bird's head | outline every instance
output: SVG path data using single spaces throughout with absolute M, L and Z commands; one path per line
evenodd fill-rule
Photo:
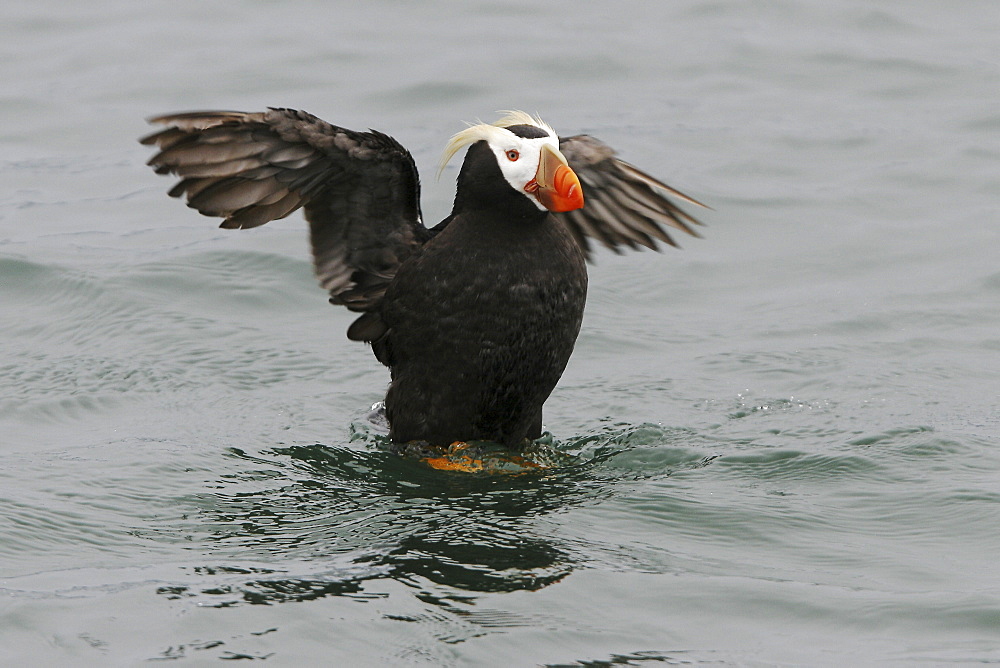
M 541 211 L 565 212 L 581 208 L 584 203 L 582 187 L 578 178 L 559 149 L 559 140 L 555 131 L 539 119 L 523 112 L 511 111 L 494 124 L 475 124 L 453 136 L 446 147 L 441 163 L 439 173 L 456 153 L 466 146 L 475 147 L 475 154 L 471 149 L 463 167 L 464 172 L 470 160 L 478 160 L 476 167 L 481 173 L 468 178 L 482 182 L 494 174 L 493 161 L 509 187 L 528 199 Z

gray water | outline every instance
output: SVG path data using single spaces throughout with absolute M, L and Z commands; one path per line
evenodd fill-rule
M 380 2 L 75 3 L 38 0 L 0 7 L 0 633 L 3 665 L 138 665 L 148 661 L 264 660 L 270 665 L 608 666 L 677 663 L 732 665 L 933 665 L 1000 662 L 1000 6 L 996 2 L 710 1 L 582 3 Z M 253 231 L 228 232 L 164 195 L 170 183 L 146 169 L 145 116 L 204 107 L 260 110 L 269 105 L 302 108 L 347 127 L 388 131 L 412 151 L 424 175 L 424 218 L 437 222 L 450 208 L 456 166 L 432 178 L 445 139 L 468 122 L 514 107 L 536 112 L 563 133 L 589 132 L 618 148 L 624 158 L 710 205 L 703 239 L 683 239 L 684 250 L 597 256 L 584 328 L 570 367 L 547 405 L 546 426 L 566 462 L 542 472 L 512 477 L 445 473 L 388 453 L 364 415 L 383 394 L 388 375 L 364 347 L 345 340 L 350 313 L 330 307 L 312 278 L 305 226 L 298 215 Z

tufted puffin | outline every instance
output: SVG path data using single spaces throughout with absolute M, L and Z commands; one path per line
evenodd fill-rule
M 614 149 L 588 135 L 561 137 L 540 119 L 523 112 L 508 112 L 494 124 L 475 124 L 455 134 L 447 145 L 438 174 L 456 153 L 467 148 L 451 213 L 434 228 L 422 224 L 418 171 L 410 153 L 392 137 L 377 131 L 359 132 L 337 127 L 303 111 L 273 108 L 261 113 L 214 111 L 167 114 L 149 120 L 167 127 L 140 140 L 159 149 L 149 162 L 157 173 L 178 175 L 181 180 L 168 192 L 204 215 L 223 218 L 222 228 L 251 228 L 285 217 L 301 207 L 309 224 L 315 273 L 333 302 L 361 314 L 347 329 L 348 339 L 369 342 L 376 358 L 390 369 L 391 379 L 384 402 L 392 442 L 437 445 L 488 440 L 516 450 L 542 435 L 542 407 L 565 369 L 580 329 L 587 293 L 587 264 L 593 239 L 619 253 L 622 247 L 657 249 L 657 241 L 675 245 L 664 226 L 696 236 L 694 219 L 666 196 L 704 206 L 616 157 Z

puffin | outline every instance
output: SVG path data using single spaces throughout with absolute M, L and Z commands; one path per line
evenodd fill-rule
M 376 359 L 390 369 L 390 380 L 383 404 L 392 443 L 446 447 L 455 443 L 492 442 L 516 452 L 542 436 L 542 407 L 563 374 L 579 334 L 587 293 L 587 265 L 597 242 L 615 252 L 643 247 L 659 250 L 658 242 L 676 246 L 667 228 L 695 236 L 697 221 L 672 200 L 705 206 L 617 157 L 615 149 L 587 134 L 562 137 L 538 117 L 519 111 L 504 112 L 496 123 L 473 123 L 450 138 L 440 162 L 438 177 L 455 154 L 465 150 L 451 213 L 434 227 L 425 226 L 420 208 L 420 178 L 412 154 L 391 136 L 375 130 L 356 131 L 332 125 L 305 111 L 271 107 L 264 112 L 206 111 L 165 114 L 148 120 L 166 127 L 139 140 L 159 151 L 147 162 L 156 172 L 181 178 L 168 193 L 204 215 L 222 219 L 221 228 L 248 229 L 285 217 L 301 208 L 308 223 L 315 274 L 332 302 L 360 315 L 347 328 L 347 339 L 369 343 Z

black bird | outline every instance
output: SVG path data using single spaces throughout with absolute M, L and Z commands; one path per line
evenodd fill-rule
M 315 271 L 331 302 L 362 314 L 347 328 L 348 339 L 369 342 L 377 359 L 391 369 L 391 381 L 384 401 L 392 441 L 446 445 L 456 441 L 488 440 L 516 449 L 541 435 L 542 407 L 563 372 L 577 339 L 585 303 L 591 238 L 619 253 L 622 246 L 657 248 L 657 240 L 676 246 L 664 226 L 698 236 L 690 225 L 699 223 L 664 196 L 701 204 L 615 157 L 613 149 L 586 134 L 561 138 L 543 121 L 522 112 L 510 112 L 494 124 L 475 124 L 451 137 L 440 166 L 467 146 L 452 212 L 434 228 L 425 227 L 420 213 L 418 172 L 411 154 L 393 138 L 378 131 L 358 132 L 331 125 L 303 111 L 274 108 L 260 113 L 213 111 L 170 114 L 150 119 L 169 127 L 140 140 L 160 150 L 148 163 L 159 173 L 182 177 L 169 193 L 205 215 L 223 217 L 222 228 L 251 228 L 282 218 L 303 206 L 310 229 Z

